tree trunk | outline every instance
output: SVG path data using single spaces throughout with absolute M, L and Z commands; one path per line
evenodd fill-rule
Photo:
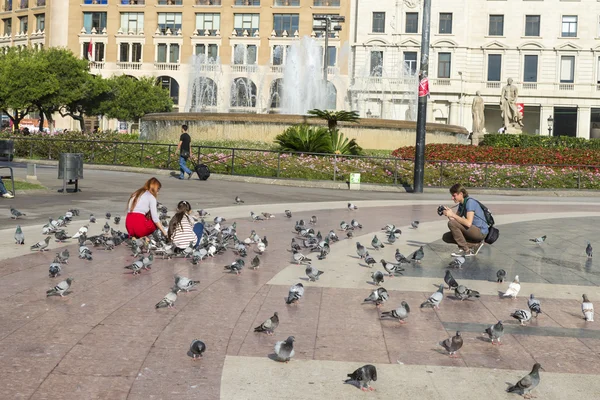
M 28 114 L 30 110 L 28 108 L 25 113 L 20 113 L 19 110 L 15 110 L 15 115 L 10 114 L 6 109 L 1 110 L 7 115 L 13 124 L 13 130 L 19 130 L 20 121 Z
M 49 129 L 49 133 L 52 133 L 54 130 L 54 125 L 53 112 L 50 112 L 49 110 L 44 112 L 46 118 L 48 122 Z
M 43 132 L 44 128 L 44 112 L 43 108 L 39 107 L 38 108 L 40 117 L 39 118 L 39 124 L 38 128 L 40 133 Z

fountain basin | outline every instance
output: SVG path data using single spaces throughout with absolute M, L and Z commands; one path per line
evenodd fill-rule
M 187 124 L 192 141 L 202 143 L 203 140 L 238 140 L 271 142 L 286 129 L 292 125 L 305 123 L 316 126 L 327 126 L 326 121 L 301 115 L 277 114 L 211 113 L 159 113 L 145 115 L 141 121 L 140 131 L 142 139 L 163 142 L 177 142 L 181 133 L 181 125 Z M 354 123 L 338 123 L 339 130 L 348 138 L 354 138 L 361 147 L 368 149 L 392 150 L 404 146 L 414 146 L 416 141 L 416 122 L 411 121 L 376 119 L 366 118 Z M 426 123 L 426 143 L 470 144 L 467 130 L 463 127 L 444 124 Z

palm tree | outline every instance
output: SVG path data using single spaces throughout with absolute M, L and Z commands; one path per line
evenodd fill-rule
M 310 116 L 323 119 L 327 121 L 328 125 L 328 130 L 331 132 L 336 131 L 338 122 L 356 122 L 359 120 L 359 116 L 358 112 L 354 111 L 330 111 L 324 110 L 314 109 L 307 112 Z

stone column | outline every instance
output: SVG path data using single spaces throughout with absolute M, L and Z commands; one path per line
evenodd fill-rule
M 541 106 L 540 110 L 540 114 L 539 131 L 541 136 L 548 136 L 548 124 L 547 120 L 550 115 L 553 115 L 553 106 Z M 554 115 L 553 118 L 555 118 Z
M 584 107 L 578 107 L 578 114 L 577 133 L 577 137 L 588 139 L 590 138 L 591 109 L 588 105 Z
M 459 104 L 456 102 L 450 102 L 448 124 L 454 125 L 458 125 L 459 123 Z

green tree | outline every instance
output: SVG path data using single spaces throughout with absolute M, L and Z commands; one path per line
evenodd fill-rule
M 70 101 L 61 106 L 58 111 L 62 117 L 68 116 L 79 122 L 81 131 L 85 131 L 85 125 L 84 116 L 93 116 L 103 114 L 101 109 L 105 101 L 111 100 L 111 88 L 108 81 L 99 76 L 86 74 L 85 80 L 78 89 L 80 96 L 75 97 Z
M 338 122 L 356 122 L 359 120 L 359 116 L 358 112 L 354 111 L 333 111 L 314 109 L 307 112 L 310 116 L 323 119 L 327 121 L 329 131 L 332 132 L 337 129 Z
M 109 98 L 103 101 L 99 108 L 99 112 L 109 118 L 114 118 L 123 121 L 129 121 L 133 122 L 137 121 L 146 114 L 150 113 L 165 112 L 171 111 L 173 107 L 173 102 L 167 90 L 157 85 L 154 77 L 142 77 L 139 80 L 128 76 L 120 75 L 122 76 L 114 76 L 108 80 L 110 90 L 110 94 Z
M 35 51 L 31 49 L 21 49 L 11 48 L 5 53 L 0 55 L 0 108 L 11 120 L 15 129 L 19 129 L 20 122 L 30 111 L 34 110 L 39 99 L 50 96 L 58 90 L 58 81 L 55 75 L 50 69 L 48 60 L 37 56 Z

